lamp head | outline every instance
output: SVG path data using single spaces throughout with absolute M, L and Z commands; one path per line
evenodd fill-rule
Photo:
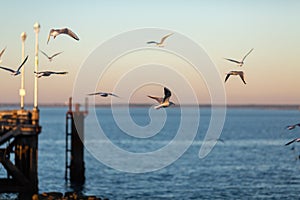
M 40 29 L 40 25 L 37 21 L 34 25 L 34 30 L 37 34 L 38 33 Z
M 26 40 L 27 36 L 26 32 L 22 32 L 21 35 L 21 40 L 24 41 Z

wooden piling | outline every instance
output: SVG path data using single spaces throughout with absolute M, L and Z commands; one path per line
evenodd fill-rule
M 69 110 L 66 115 L 66 168 L 65 177 L 66 181 L 70 180 L 71 185 L 75 186 L 82 186 L 85 182 L 85 174 L 84 151 L 84 118 L 87 112 L 80 111 L 79 104 L 75 104 L 75 112 L 72 111 L 72 101 L 70 97 L 69 104 Z

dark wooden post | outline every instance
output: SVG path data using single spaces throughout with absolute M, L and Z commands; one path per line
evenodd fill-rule
M 84 172 L 85 174 L 84 151 L 84 147 L 83 143 L 84 135 L 84 113 L 79 111 L 77 108 L 73 114 L 72 124 L 71 147 L 71 159 L 70 174 L 70 178 L 71 184 L 78 185 L 83 185 L 85 181 L 85 177 Z
M 79 110 L 79 104 L 75 104 L 75 112 L 72 111 L 72 100 L 70 97 L 69 104 L 69 109 L 66 116 L 66 169 L 65 178 L 67 182 L 68 176 L 72 186 L 80 188 L 85 182 L 85 177 L 84 148 L 84 118 L 86 113 Z M 68 160 L 70 155 L 70 161 Z
M 19 198 L 22 199 L 27 199 L 27 197 L 31 197 L 34 194 L 38 193 L 38 155 L 38 137 L 37 135 L 34 135 L 30 136 L 23 136 L 15 139 L 15 165 L 29 181 L 30 185 L 27 191 L 19 193 Z

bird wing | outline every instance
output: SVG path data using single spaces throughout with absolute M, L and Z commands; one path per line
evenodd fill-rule
M 253 47 L 243 58 L 241 62 L 243 62 L 248 55 L 253 51 Z
M 41 74 L 54 74 L 56 72 L 50 71 L 41 71 L 37 73 Z
M 107 93 L 112 96 L 120 98 L 119 97 L 119 96 L 115 94 L 111 93 Z
M 54 54 L 49 58 L 51 59 L 58 55 L 62 53 L 63 52 L 59 52 Z
M 227 81 L 231 74 L 227 74 L 226 78 L 225 79 L 225 83 Z
M 14 73 L 15 71 L 9 68 L 4 67 L 0 66 L 0 68 L 11 72 Z
M 44 55 L 49 59 L 51 58 L 46 54 L 46 53 L 41 50 L 39 51 Z
M 285 129 L 291 130 L 295 128 L 295 125 L 290 125 L 285 127 L 287 128 Z
M 163 102 L 168 101 L 171 95 L 171 92 L 168 88 L 164 87 L 164 96 L 165 94 L 163 101 Z
M 171 33 L 167 35 L 166 35 L 162 38 L 160 42 L 161 44 L 169 37 L 175 33 Z
M 157 101 L 157 102 L 161 104 L 163 102 L 163 98 L 159 97 L 158 97 L 147 95 L 148 97 L 153 99 Z
M 63 74 L 61 75 L 66 74 L 69 72 L 50 72 L 53 74 Z
M 28 58 L 28 55 L 27 55 L 23 62 L 21 64 L 18 68 L 17 71 L 20 71 L 21 67 L 25 64 Z
M 294 139 L 293 140 L 288 142 L 288 143 L 285 144 L 285 146 L 289 145 L 295 142 L 298 138 Z
M 159 105 L 158 105 L 153 108 L 158 109 L 159 109 L 163 107 L 163 105 L 161 104 Z
M 76 40 L 79 40 L 79 38 L 74 32 L 67 28 L 65 28 L 64 30 L 63 28 L 63 33 L 67 34 Z
M 0 53 L 0 59 L 2 55 L 6 49 L 6 46 Z
M 95 92 L 97 93 L 93 93 L 87 94 L 91 96 L 92 95 L 98 95 L 102 93 L 100 92 Z
M 52 30 L 50 30 L 47 40 L 47 45 L 50 39 Z
M 224 59 L 235 63 L 240 64 L 240 62 L 232 59 L 224 58 Z
M 246 83 L 244 79 L 244 74 L 243 73 L 239 73 L 239 75 L 242 80 L 245 85 Z
M 152 43 L 159 44 L 155 41 L 150 41 L 146 43 L 149 44 L 154 44 Z

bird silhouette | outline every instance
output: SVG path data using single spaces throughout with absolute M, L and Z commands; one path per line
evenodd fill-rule
M 60 29 L 51 29 L 48 36 L 47 43 L 47 45 L 49 41 L 51 36 L 53 36 L 54 40 L 58 35 L 62 34 L 64 34 L 68 35 L 76 40 L 79 40 L 79 38 L 74 32 L 67 28 L 64 28 Z
M 170 106 L 172 105 L 176 105 L 173 102 L 169 101 L 169 100 L 171 96 L 171 92 L 168 88 L 164 87 L 164 97 L 157 97 L 149 95 L 147 95 L 148 97 L 153 99 L 157 101 L 160 104 L 154 107 L 155 109 L 159 109 L 163 107 L 165 108 Z
M 225 83 L 231 75 L 239 75 L 244 84 L 246 84 L 245 80 L 244 79 L 244 72 L 242 71 L 229 71 L 231 72 L 227 73 L 227 75 L 225 79 Z
M 238 66 L 242 67 L 244 65 L 244 61 L 249 54 L 253 51 L 253 47 L 243 58 L 241 61 L 238 61 L 233 59 L 223 58 L 231 62 L 233 62 L 237 64 L 238 64 Z
M 162 37 L 160 42 L 154 41 L 150 41 L 146 43 L 148 44 L 155 44 L 159 47 L 163 47 L 164 45 L 164 41 L 169 37 L 175 33 L 172 33 L 165 35 L 163 38 Z
M 62 72 L 48 71 L 42 71 L 38 72 L 34 71 L 34 73 L 35 73 L 37 78 L 39 78 L 44 77 L 42 76 L 48 77 L 54 74 L 57 75 L 64 75 L 68 73 L 69 72 Z
M 91 96 L 92 95 L 98 95 L 102 97 L 106 97 L 110 96 L 119 97 L 118 95 L 112 93 L 104 92 L 95 92 L 97 93 L 93 93 L 87 94 Z
M 48 56 L 44 51 L 40 50 L 41 53 L 47 57 L 50 62 L 52 61 L 52 59 L 62 53 L 64 52 L 59 52 L 52 55 L 53 56 Z
M 22 67 L 26 62 L 28 58 L 28 56 L 26 56 L 26 57 L 19 67 L 18 66 L 17 70 L 15 70 L 5 67 L 0 66 L 0 70 L 1 69 L 11 72 L 11 75 L 16 76 L 20 74 L 21 74 L 20 70 Z

